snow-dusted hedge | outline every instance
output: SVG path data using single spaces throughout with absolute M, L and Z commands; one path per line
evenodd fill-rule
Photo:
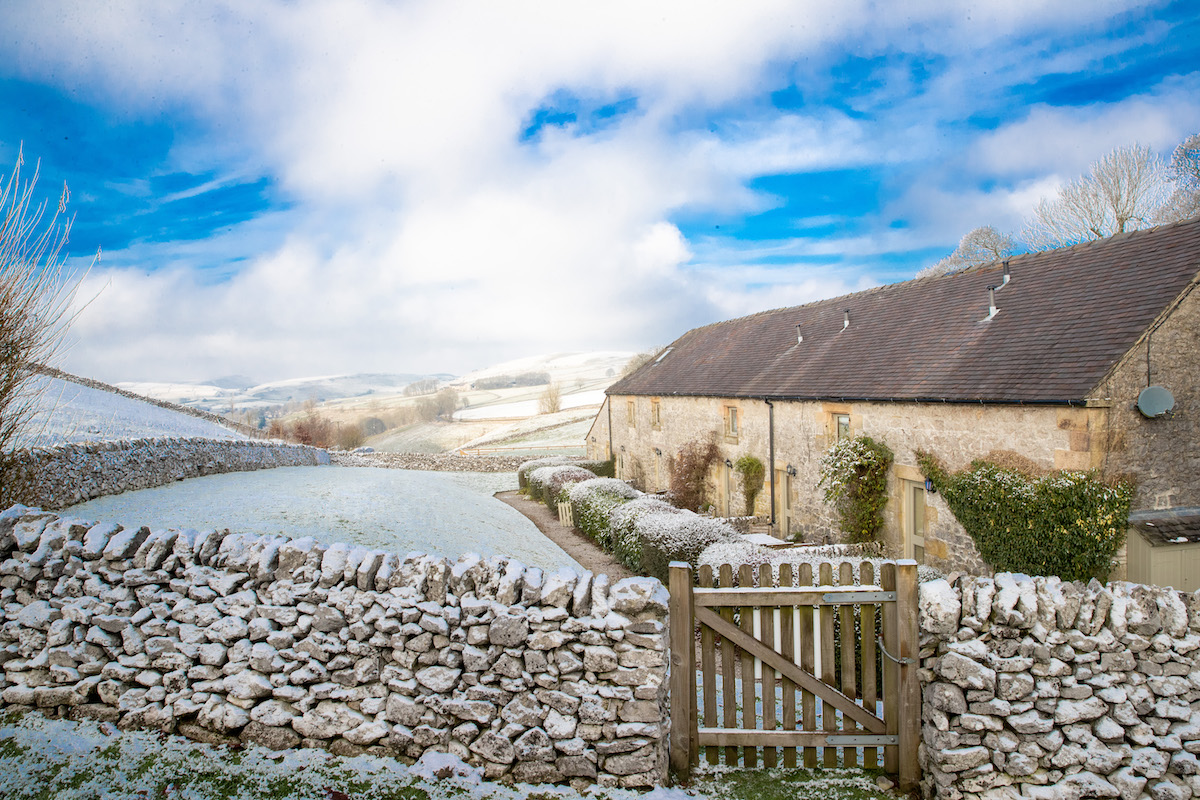
M 779 567 L 785 563 L 792 564 L 792 576 L 798 576 L 800 564 L 810 564 L 816 579 L 819 564 L 826 562 L 837 564 L 844 562 L 851 564 L 855 581 L 859 580 L 861 564 L 868 563 L 874 565 L 875 580 L 879 581 L 880 567 L 887 559 L 883 558 L 878 548 L 871 545 L 845 544 L 777 549 L 769 548 L 740 539 L 718 541 L 706 547 L 696 560 L 696 566 L 710 566 L 716 574 L 722 564 L 734 565 L 734 577 L 736 582 L 738 565 L 748 564 L 756 568 L 769 564 L 773 569 L 773 574 L 778 575 Z M 918 577 L 920 581 L 934 580 L 942 577 L 941 573 L 933 567 L 918 565 Z M 836 567 L 833 574 L 834 586 L 840 583 L 839 574 Z
M 566 494 L 572 505 L 575 525 L 606 551 L 612 551 L 611 515 L 615 508 L 643 494 L 623 481 L 612 478 L 596 478 L 569 485 L 566 489 Z
M 546 504 L 551 511 L 555 511 L 560 494 L 567 485 L 592 479 L 596 477 L 590 470 L 570 464 L 539 467 L 528 474 L 527 484 L 529 496 Z
M 673 561 L 686 561 L 695 569 L 702 551 L 715 544 L 734 541 L 739 538 L 736 529 L 724 519 L 706 517 L 689 512 L 679 514 L 647 514 L 640 517 L 635 525 L 641 537 L 641 572 L 667 582 L 669 564 Z
M 530 460 L 525 462 L 520 465 L 517 470 L 517 474 L 519 489 L 523 491 L 527 489 L 530 474 L 534 471 L 542 467 L 563 465 L 575 463 L 577 459 L 565 456 L 551 456 Z
M 632 569 L 641 570 L 642 537 L 640 523 L 644 517 L 653 516 L 681 514 L 685 512 L 653 496 L 645 495 L 615 508 L 610 518 L 610 523 L 612 542 L 612 552 L 621 562 Z

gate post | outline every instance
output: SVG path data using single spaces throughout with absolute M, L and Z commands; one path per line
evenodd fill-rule
M 694 731 L 697 725 L 696 706 L 695 643 L 693 605 L 693 580 L 691 568 L 686 562 L 670 562 L 669 569 L 670 613 L 669 620 L 670 676 L 670 765 L 678 780 L 690 780 L 690 771 L 697 758 L 696 737 Z
M 921 718 L 921 691 L 919 679 L 918 581 L 916 560 L 906 559 L 897 562 L 896 573 L 897 610 L 896 615 L 900 666 L 899 706 L 898 789 L 903 792 L 917 790 L 920 780 L 918 753 Z

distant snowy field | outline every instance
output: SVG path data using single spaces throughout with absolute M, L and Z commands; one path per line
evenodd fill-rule
M 458 410 L 454 415 L 455 419 L 468 420 L 522 418 L 535 417 L 539 412 L 539 398 Z M 605 390 L 599 389 L 560 395 L 560 405 L 563 410 L 586 407 L 599 407 L 605 399 Z
M 213 422 L 172 411 L 152 404 L 56 378 L 40 376 L 32 380 L 34 388 L 41 390 L 36 413 L 27 433 L 18 440 L 18 447 L 50 447 L 61 444 L 159 437 L 190 437 L 216 439 L 247 439 L 245 435 Z
M 581 568 L 567 553 L 545 537 L 525 516 L 491 496 L 497 491 L 517 488 L 515 473 L 455 473 L 344 467 L 287 467 L 261 471 L 205 476 L 160 487 L 99 498 L 67 509 L 62 514 L 119 523 L 127 527 L 223 529 L 260 535 L 312 536 L 323 543 L 345 542 L 398 553 L 417 551 L 454 558 L 471 551 L 485 557 L 504 555 L 543 569 Z

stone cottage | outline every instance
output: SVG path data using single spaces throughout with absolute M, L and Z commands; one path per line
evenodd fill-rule
M 1200 291 L 1200 219 L 1051 251 L 1023 255 L 944 276 L 916 279 L 792 308 L 778 309 L 690 330 L 652 361 L 611 386 L 586 441 L 591 458 L 616 457 L 618 475 L 652 492 L 668 488 L 670 461 L 685 443 L 715 436 L 722 454 L 711 480 L 717 514 L 745 515 L 734 464 L 744 453 L 756 456 L 769 468 L 756 513 L 769 515 L 778 535 L 801 531 L 809 538 L 836 537 L 834 519 L 817 486 L 820 457 L 838 438 L 865 434 L 883 441 L 895 452 L 885 516 L 885 542 L 894 555 L 919 559 L 938 567 L 987 572 L 973 544 L 918 469 L 914 449 L 930 450 L 954 470 L 992 453 L 1018 454 L 1044 468 L 1092 470 L 1136 479 L 1135 518 L 1195 519 L 1200 507 Z M 1195 573 L 1200 578 L 1200 545 Z

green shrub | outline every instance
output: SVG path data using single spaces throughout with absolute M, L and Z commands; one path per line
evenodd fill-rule
M 765 473 L 765 468 L 761 460 L 751 455 L 744 455 L 735 462 L 735 468 L 740 474 L 742 478 L 742 488 L 745 505 L 745 512 L 747 516 L 753 516 L 757 496 L 762 490 Z
M 839 516 L 839 526 L 849 543 L 875 542 L 883 525 L 882 510 L 887 500 L 887 474 L 895 456 L 886 445 L 867 436 L 860 436 L 855 438 L 838 440 L 821 459 L 819 485 L 824 486 L 825 501 L 834 506 Z
M 1127 481 L 1107 482 L 1093 472 L 1059 471 L 1037 476 L 982 460 L 975 461 L 965 470 L 952 474 L 930 454 L 917 451 L 918 463 L 965 530 L 970 534 L 985 561 L 997 571 L 1058 576 L 1065 580 L 1106 579 L 1126 532 L 1134 487 Z
M 544 457 L 524 462 L 517 468 L 517 474 L 519 490 L 524 491 L 528 490 L 528 479 L 531 472 L 542 467 L 575 463 L 573 459 L 563 456 L 553 456 L 549 457 Z
M 597 477 L 606 478 L 615 478 L 615 459 L 610 459 L 606 460 L 584 460 L 573 463 L 594 473 Z

